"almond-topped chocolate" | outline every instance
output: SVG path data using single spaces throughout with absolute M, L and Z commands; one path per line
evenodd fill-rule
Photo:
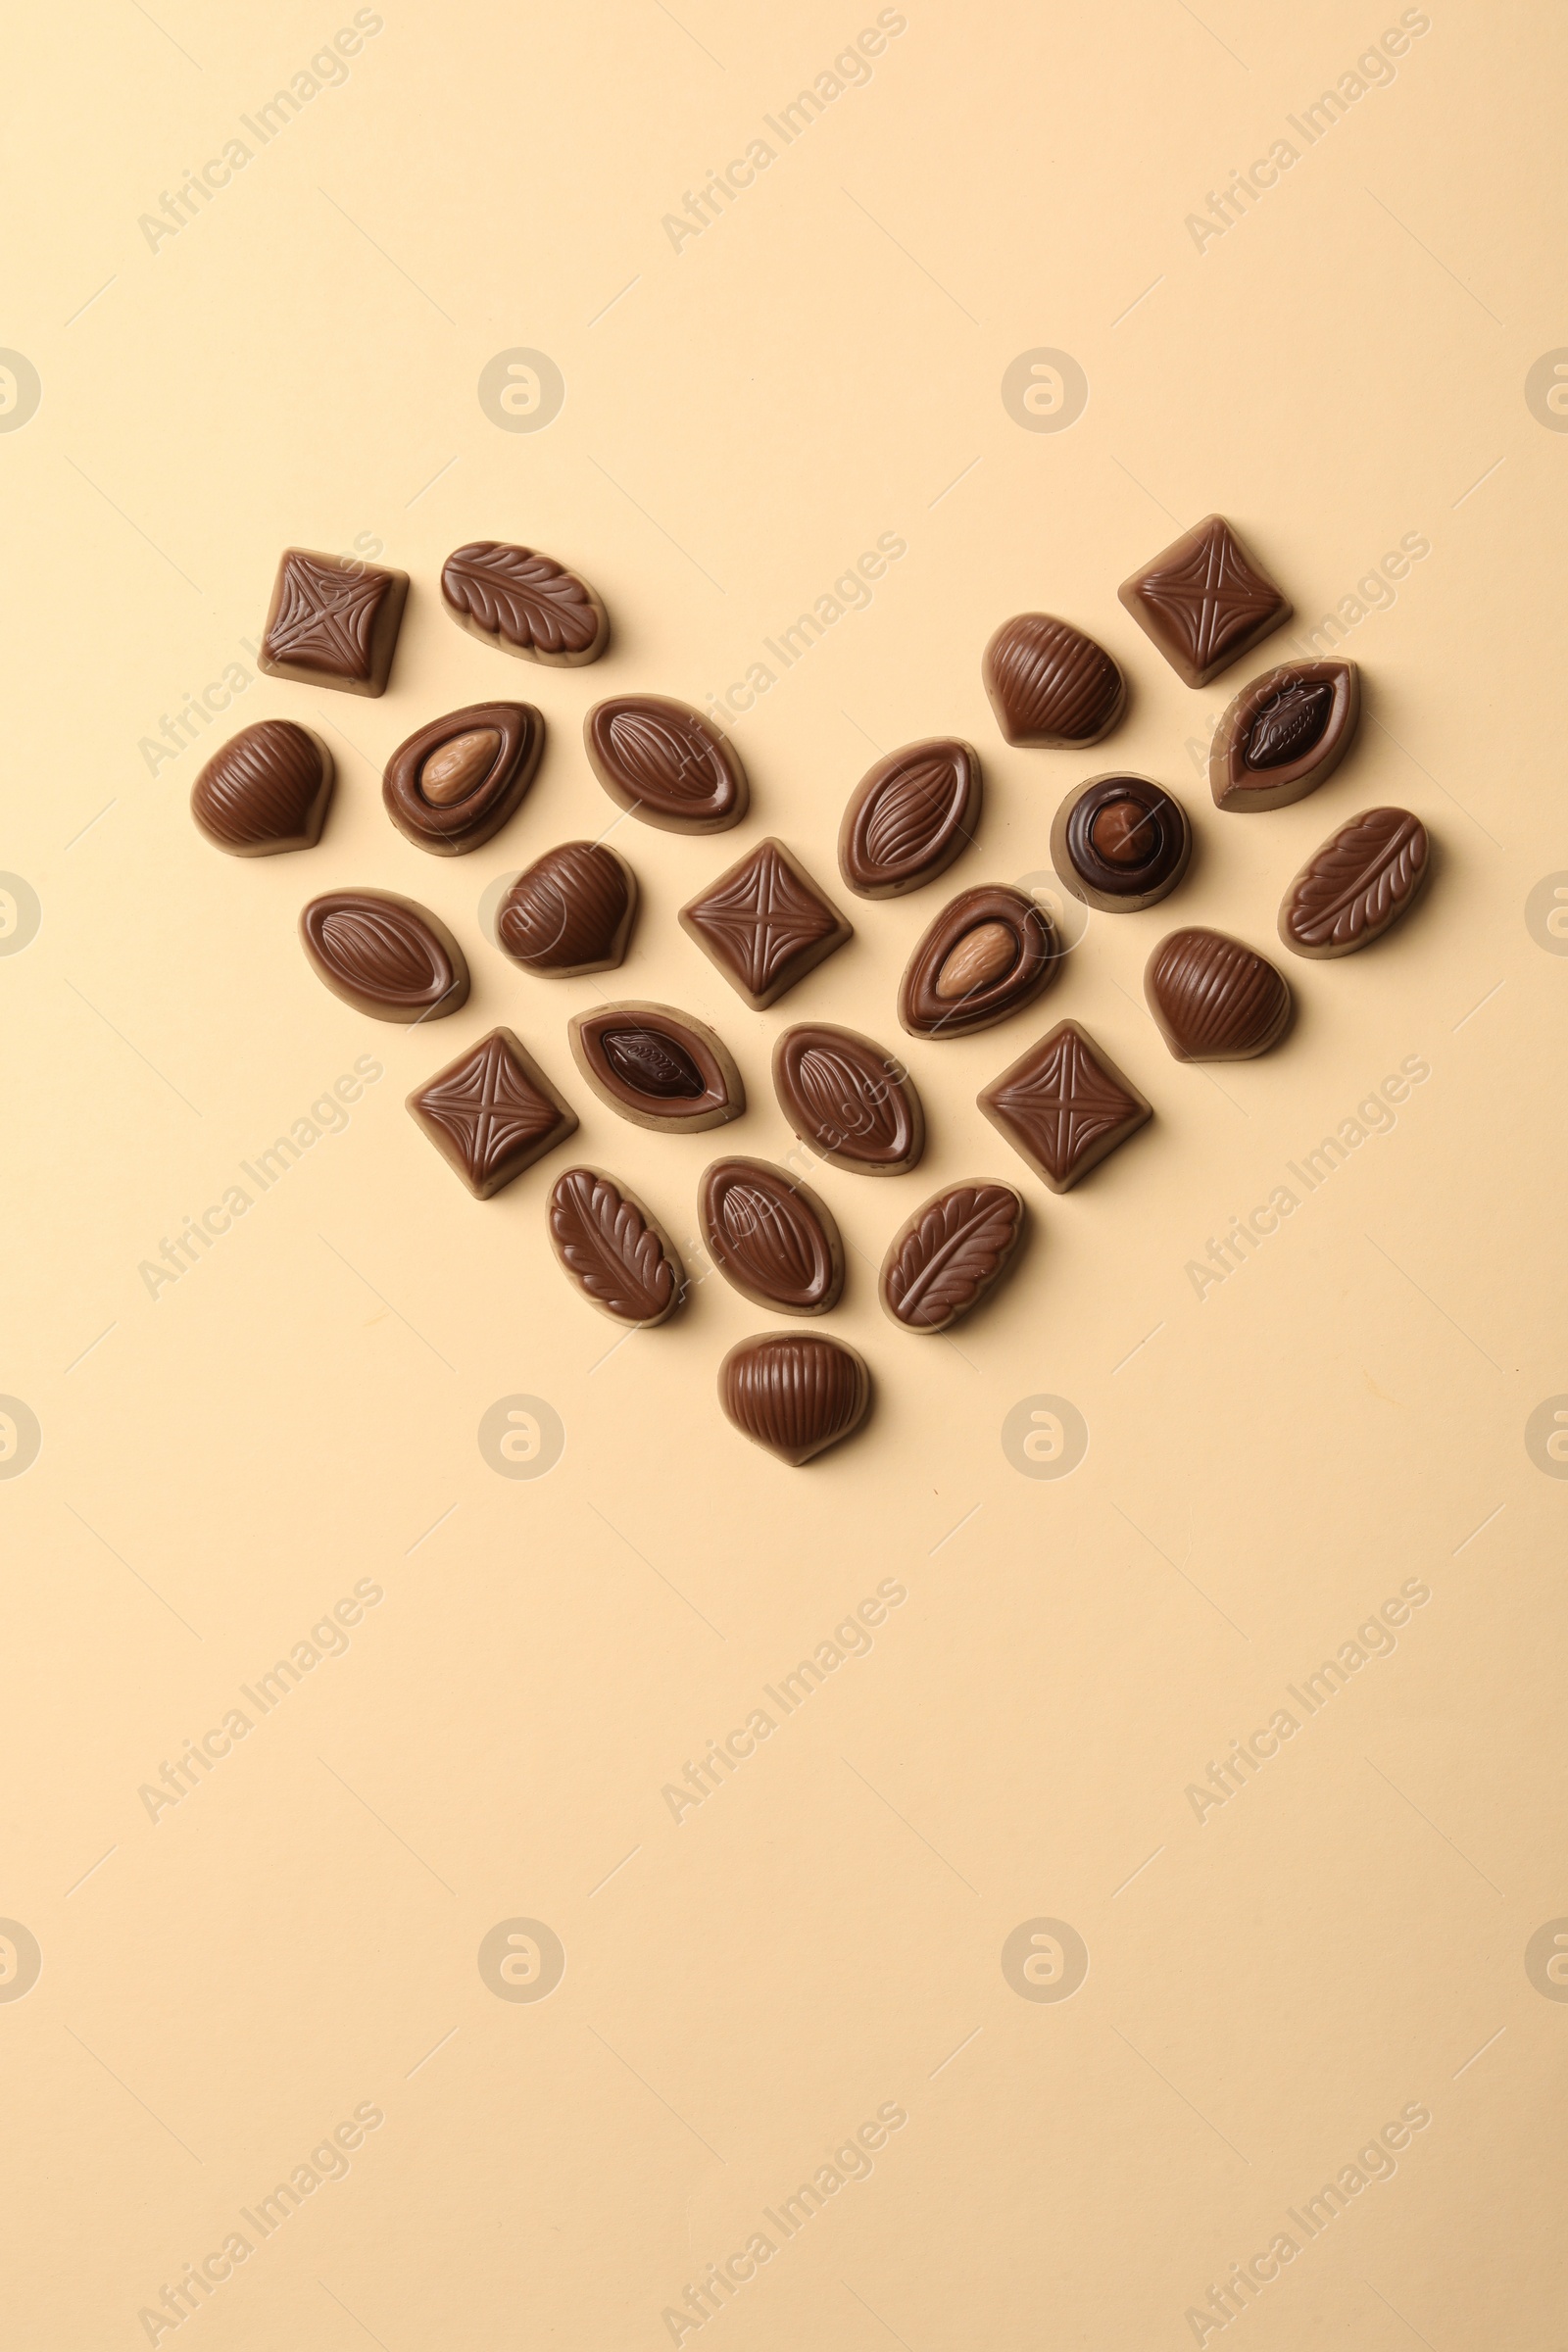
M 904 975 L 899 998 L 899 1021 L 910 1035 L 933 1038 L 965 1036 L 999 1023 L 1032 1003 L 1057 973 L 1062 948 L 1048 914 L 1033 899 L 1011 886 L 990 885 L 959 894 L 938 915 L 917 944 Z
M 736 825 L 747 812 L 749 792 L 744 768 L 726 738 L 698 711 L 669 698 L 637 694 L 602 703 L 590 710 L 584 722 L 585 749 L 595 775 L 617 804 L 650 824 L 664 830 L 698 833 L 715 832 Z
M 394 825 L 417 847 L 439 856 L 462 856 L 487 843 L 514 814 L 533 780 L 543 751 L 544 719 L 534 707 L 516 703 L 497 703 L 462 708 L 428 723 L 396 748 L 383 772 L 383 802 Z

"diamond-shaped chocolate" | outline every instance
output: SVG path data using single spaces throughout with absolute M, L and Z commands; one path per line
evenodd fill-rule
M 369 696 L 379 696 L 385 689 L 409 587 L 407 573 L 305 550 L 287 549 L 281 559 L 258 659 L 261 670 L 292 681 Z
M 407 1106 L 433 1144 L 476 1198 L 487 1200 L 576 1130 L 579 1121 L 512 1031 L 504 1027 L 495 1029 L 407 1099 Z
M 848 923 L 779 841 L 766 839 L 679 911 L 680 924 L 755 1009 L 766 1008 L 854 934 Z
M 978 1096 L 978 1107 L 1054 1193 L 1066 1192 L 1152 1117 L 1151 1104 L 1075 1021 L 1060 1022 Z
M 1290 602 L 1250 558 L 1224 516 L 1208 515 L 1119 587 L 1119 599 L 1189 686 L 1201 687 L 1292 615 Z

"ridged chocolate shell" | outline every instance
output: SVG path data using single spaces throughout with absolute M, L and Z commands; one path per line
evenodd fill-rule
M 906 1173 L 917 1163 L 925 1148 L 922 1104 L 906 1070 L 873 1042 L 857 1033 L 824 1023 L 792 1027 L 775 1043 L 772 1079 L 782 1107 L 800 1137 L 833 1164 L 868 1176 Z
M 750 794 L 744 769 L 728 742 L 700 712 L 671 699 L 634 695 L 603 703 L 591 710 L 584 722 L 585 749 L 596 776 L 612 799 L 645 821 L 667 831 L 711 832 L 734 826 L 746 813 Z
M 870 1400 L 870 1375 L 861 1357 L 845 1344 L 818 1334 L 770 1334 L 741 1342 L 725 1356 L 718 1375 L 719 1401 L 727 1417 L 744 1435 L 797 1467 L 851 1434 L 865 1416 Z
M 221 851 L 238 856 L 271 855 L 315 846 L 321 834 L 334 775 L 331 756 L 309 730 L 293 721 L 273 719 L 248 725 L 216 752 L 199 773 L 191 794 L 191 813 L 198 826 Z
M 636 897 L 635 881 L 618 856 L 600 843 L 567 842 L 548 851 L 513 883 L 496 913 L 496 932 L 503 950 L 516 961 L 537 972 L 566 977 L 613 967 L 621 961 Z
M 1092 638 L 1069 623 L 1047 614 L 1027 613 L 1010 618 L 996 631 L 984 652 L 982 678 L 1004 735 L 1013 745 L 1082 748 L 1101 740 L 1118 722 L 1126 703 L 1126 682 L 1114 659 Z
M 840 869 L 851 890 L 867 899 L 894 898 L 922 886 L 948 868 L 971 842 L 979 821 L 982 790 L 979 757 L 971 746 L 958 739 L 935 739 L 908 745 L 883 759 L 865 775 L 846 808 L 839 839 Z
M 1284 1035 L 1294 1009 L 1289 985 L 1273 963 L 1240 941 L 1206 928 L 1191 928 L 1168 935 L 1154 950 L 1145 970 L 1145 993 L 1151 1008 L 1175 1058 L 1187 1061 L 1250 1058 L 1265 1052 Z
M 469 973 L 460 948 L 446 927 L 424 909 L 396 895 L 368 889 L 329 893 L 308 904 L 300 917 L 300 933 L 308 957 L 325 985 L 345 1001 L 374 1017 L 409 1024 L 446 1016 L 462 1008 L 469 994 Z
M 822 1314 L 837 1304 L 844 1286 L 844 1259 L 838 1227 L 822 1200 L 780 1168 L 755 1159 L 737 1157 L 711 1163 L 702 1178 L 699 1202 L 702 1233 L 712 1259 L 729 1283 L 758 1303 L 798 1314 Z

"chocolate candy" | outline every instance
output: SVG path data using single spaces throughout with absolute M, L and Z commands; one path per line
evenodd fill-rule
M 1078 1023 L 1068 1020 L 1059 1023 L 980 1093 L 976 1102 L 986 1117 L 1054 1193 L 1065 1193 L 1152 1118 L 1151 1103 Z
M 618 1322 L 648 1329 L 665 1321 L 681 1302 L 687 1289 L 680 1261 L 662 1229 L 633 1193 L 600 1170 L 578 1166 L 564 1173 L 552 1188 L 548 1207 L 549 1235 L 559 1262 L 592 1305 Z
M 1030 1004 L 1054 977 L 1060 965 L 1060 943 L 1047 913 L 1034 900 L 1010 886 L 990 885 L 959 894 L 938 915 L 917 944 L 904 975 L 899 998 L 899 1021 L 910 1035 L 947 1039 L 971 1034 L 1000 1022 Z
M 1052 828 L 1051 847 L 1054 865 L 1067 890 L 1093 907 L 1105 911 L 1134 911 L 1148 907 L 1169 894 L 1185 875 L 1192 852 L 1192 831 L 1183 807 L 1159 785 L 1136 775 L 1109 773 L 1092 778 L 1061 805 Z
M 799 1315 L 824 1314 L 838 1303 L 844 1285 L 844 1258 L 839 1231 L 830 1211 L 811 1190 L 775 1165 L 743 1156 L 714 1161 L 704 1173 L 698 1197 L 703 1237 L 715 1265 L 734 1287 L 757 1303 Z
M 1218 808 L 1239 812 L 1269 810 L 1293 804 L 1318 788 L 1333 773 L 1353 738 L 1359 714 L 1359 676 L 1354 662 L 1328 660 L 1286 664 L 1264 673 L 1245 687 L 1226 710 L 1214 737 L 1209 763 L 1210 786 Z
M 744 1086 L 732 1058 L 714 1032 L 700 1021 L 662 1004 L 623 1001 L 572 1018 L 568 1028 L 570 1048 L 578 1067 L 600 1098 L 628 1120 L 660 1132 L 702 1132 L 741 1116 L 746 1106 Z
M 1156 946 L 1145 969 L 1145 995 L 1172 1054 L 1183 1062 L 1251 1058 L 1267 1051 L 1284 1036 L 1292 1017 L 1293 1002 L 1288 982 L 1271 962 L 1242 942 L 1207 928 L 1190 928 L 1171 934 Z
M 1052 748 L 1084 748 L 1102 739 L 1117 724 L 1125 709 L 1127 691 L 1124 677 L 1114 659 L 1092 638 L 1066 621 L 1042 613 L 1024 613 L 1004 622 L 989 640 L 982 661 L 982 680 L 1004 736 L 1011 744 Z
M 512 1030 L 498 1026 L 406 1099 L 406 1105 L 437 1150 L 477 1199 L 489 1199 L 575 1131 L 579 1121 Z
M 973 839 L 979 820 L 983 792 L 978 753 L 961 739 L 933 739 L 908 745 L 879 760 L 864 776 L 846 808 L 837 845 L 841 872 L 851 891 L 869 900 L 892 899 L 923 886 L 949 867 Z
M 1119 600 L 1188 685 L 1200 688 L 1292 615 L 1290 603 L 1247 552 L 1228 522 L 1216 514 L 1202 519 L 1119 587 Z
M 1314 854 L 1293 882 L 1280 908 L 1278 929 L 1283 943 L 1300 956 L 1325 959 L 1348 956 L 1377 940 L 1414 905 L 1431 875 L 1430 838 L 1420 819 L 1398 808 L 1377 808 L 1352 818 Z
M 692 833 L 717 832 L 737 824 L 748 810 L 749 787 L 741 762 L 726 739 L 700 712 L 667 698 L 642 695 L 603 702 L 589 711 L 583 727 L 589 764 L 605 789 L 619 806 L 660 829 Z
M 516 703 L 495 703 L 462 708 L 428 723 L 399 746 L 384 768 L 383 803 L 395 826 L 417 847 L 440 856 L 464 855 L 485 844 L 514 815 L 535 775 L 544 746 L 544 719 L 534 707 Z
M 772 1060 L 773 1083 L 780 1104 L 796 1133 L 825 1159 L 845 1171 L 875 1176 L 899 1175 L 916 1166 L 925 1146 L 924 1116 L 919 1097 L 906 1068 L 871 1041 L 850 1030 L 825 1023 L 789 1028 L 775 1043 Z
M 719 1400 L 725 1415 L 742 1434 L 796 1467 L 852 1434 L 865 1418 L 872 1389 L 867 1365 L 855 1349 L 825 1334 L 766 1334 L 738 1343 L 725 1356 L 718 1372 Z
M 544 976 L 572 977 L 612 968 L 622 962 L 637 902 L 637 885 L 631 867 L 604 843 L 566 842 L 547 852 L 514 881 L 496 911 L 496 935 L 506 955 L 528 969 Z
M 309 903 L 300 916 L 300 933 L 308 957 L 325 985 L 346 1002 L 372 1017 L 410 1025 L 455 1013 L 468 1001 L 469 974 L 462 950 L 449 930 L 436 916 L 406 898 L 380 890 L 361 889 L 329 893 Z
M 378 697 L 385 691 L 408 593 L 409 577 L 405 572 L 291 547 L 281 557 L 257 663 L 268 674 L 308 685 Z
M 780 841 L 766 838 L 679 911 L 679 923 L 754 1009 L 765 1009 L 853 936 L 853 929 Z
M 880 1273 L 879 1296 L 885 1312 L 904 1329 L 918 1334 L 941 1334 L 976 1307 L 1006 1271 L 1023 1237 L 1026 1211 L 1022 1198 L 1011 1186 L 992 1181 L 972 1181 L 946 1188 L 912 1213 L 891 1243 Z
M 474 542 L 457 549 L 447 560 L 440 578 L 444 608 L 459 626 L 485 643 L 518 658 L 550 665 L 576 666 L 593 662 L 604 652 L 609 638 L 609 620 L 603 604 L 589 584 L 549 557 L 521 547 L 498 542 Z
M 292 720 L 261 720 L 241 730 L 213 755 L 196 779 L 189 804 L 195 823 L 217 847 L 232 856 L 261 857 L 314 847 L 320 837 L 333 787 L 334 763 L 328 748 L 310 730 Z

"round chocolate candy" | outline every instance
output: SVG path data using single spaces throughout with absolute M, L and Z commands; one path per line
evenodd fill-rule
M 1062 805 L 1054 823 L 1051 842 L 1053 861 L 1064 886 L 1084 903 L 1102 911 L 1135 911 L 1155 904 L 1173 890 L 1186 872 L 1192 850 L 1192 832 L 1186 813 L 1171 794 L 1146 778 L 1113 772 L 1092 778 Z

